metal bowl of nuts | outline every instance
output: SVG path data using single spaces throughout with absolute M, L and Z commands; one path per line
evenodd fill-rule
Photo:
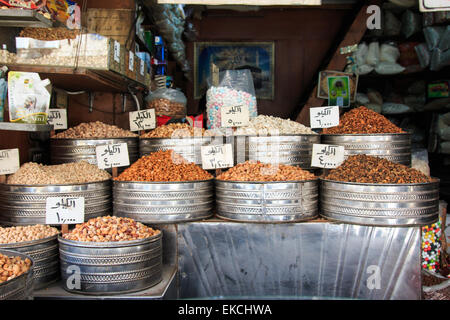
M 60 263 L 64 289 L 70 292 L 97 295 L 119 294 L 140 291 L 158 284 L 162 279 L 162 231 L 157 234 L 143 239 L 126 241 L 94 242 L 69 240 L 59 237 Z
M 323 144 L 337 145 L 345 147 L 345 156 L 346 158 L 351 155 L 362 154 L 380 157 L 384 158 L 393 162 L 411 166 L 411 133 L 381 133 L 379 134 L 321 134 L 321 140 Z
M 0 243 L 0 249 L 12 250 L 18 252 L 29 255 L 34 260 L 34 289 L 40 289 L 58 280 L 60 275 L 59 272 L 59 266 L 57 233 L 52 236 L 40 239 L 30 241 L 5 243 Z M 51 228 L 49 225 L 45 227 Z M 54 230 L 59 233 L 57 229 Z
M 34 280 L 33 273 L 34 263 L 31 257 L 22 253 L 8 250 L 0 249 L 0 263 L 5 271 L 0 277 L 0 300 L 28 300 L 33 299 Z
M 0 224 L 5 225 L 22 225 L 45 224 L 46 216 L 46 202 L 48 197 L 83 197 L 85 201 L 85 215 L 86 219 L 107 214 L 111 208 L 111 180 L 103 180 L 105 181 L 71 184 L 26 185 L 18 184 L 0 184 Z
M 387 226 L 413 226 L 426 225 L 434 222 L 438 219 L 439 213 L 439 179 L 435 179 L 431 182 L 398 184 L 362 183 L 329 180 L 325 179 L 321 179 L 321 215 L 328 219 L 346 223 L 350 223 L 366 225 Z
M 113 181 L 113 211 L 116 216 L 128 217 L 144 223 L 174 223 L 199 220 L 211 217 L 214 203 L 213 180 L 208 180 L 161 182 L 117 181 Z

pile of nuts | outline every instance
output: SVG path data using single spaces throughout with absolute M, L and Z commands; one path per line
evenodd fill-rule
M 149 109 L 153 108 L 155 109 L 155 113 L 158 117 L 158 115 L 163 115 L 173 117 L 184 117 L 186 114 L 186 108 L 184 104 L 167 99 L 163 98 L 157 98 L 147 103 L 147 108 Z
M 0 253 L 0 283 L 8 281 L 21 275 L 29 270 L 31 266 L 31 260 L 27 258 L 23 259 L 18 256 L 13 257 L 9 257 Z
M 276 117 L 264 115 L 259 115 L 256 117 L 251 119 L 248 126 L 244 127 L 238 127 L 234 133 L 236 135 L 273 135 L 296 134 L 316 134 L 312 129 L 292 120 Z
M 342 163 L 338 168 L 332 169 L 325 179 L 331 180 L 351 182 L 364 183 L 395 184 L 424 183 L 433 182 L 434 180 L 416 169 L 410 168 L 404 165 L 395 163 L 382 158 L 364 155 L 356 155 L 352 156 L 349 156 L 347 160 Z
M 80 161 L 80 162 L 46 166 L 41 164 L 30 162 L 23 164 L 15 173 L 8 177 L 7 184 L 34 185 L 43 184 L 41 185 L 56 184 L 65 184 L 84 183 L 108 180 L 112 177 L 107 171 L 100 169 L 95 165 L 93 165 L 85 161 Z
M 0 227 L 0 244 L 4 244 L 24 242 L 38 240 L 43 239 L 54 236 L 60 232 L 55 228 L 48 225 L 39 225 L 25 226 L 20 226 L 6 227 L 4 228 Z
M 116 178 L 113 180 L 120 181 L 136 181 L 159 182 L 190 181 L 207 180 L 214 178 L 213 176 L 198 166 L 185 160 L 182 156 L 170 150 L 158 151 L 142 157 L 123 172 Z
M 92 242 L 103 242 L 128 241 L 148 238 L 158 234 L 162 231 L 156 230 L 146 226 L 144 224 L 137 222 L 130 218 L 110 216 L 104 216 L 102 217 L 93 218 L 84 223 L 76 225 L 74 229 L 62 236 L 65 239 L 77 241 Z
M 75 39 L 80 32 L 79 30 L 71 30 L 67 28 L 36 28 L 26 27 L 20 32 L 19 37 L 26 37 L 35 39 L 40 40 L 48 41 L 68 39 Z
M 382 115 L 363 106 L 347 111 L 341 118 L 340 116 L 339 126 L 323 129 L 322 134 L 366 134 L 389 133 L 404 133 L 403 130 L 395 125 Z
M 101 138 L 116 138 L 137 137 L 138 135 L 127 130 L 122 129 L 114 125 L 110 125 L 103 123 L 99 121 L 94 121 L 96 122 L 83 123 L 52 136 L 51 138 L 62 139 L 78 139 Z
M 277 166 L 270 164 L 262 163 L 258 161 L 247 161 L 237 165 L 223 173 L 217 176 L 217 180 L 242 181 L 297 181 L 312 180 L 318 178 L 313 174 L 296 166 L 285 165 L 281 164 Z
M 180 138 L 198 136 L 202 136 L 205 132 L 205 128 L 195 128 L 186 123 L 171 123 L 169 124 L 160 126 L 149 132 L 145 133 L 140 136 L 142 138 Z

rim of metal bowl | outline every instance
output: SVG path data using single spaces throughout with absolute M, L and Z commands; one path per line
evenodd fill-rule
M 133 137 L 120 137 L 106 138 L 108 137 L 102 138 L 93 138 L 95 137 L 89 138 L 59 138 L 51 137 L 50 140 L 59 141 L 70 141 L 81 140 L 85 141 L 90 140 L 96 141 L 101 140 L 105 140 L 124 139 L 138 139 L 139 137 L 140 136 L 135 136 Z
M 218 182 L 232 183 L 249 184 L 273 184 L 278 183 L 276 184 L 289 183 L 297 183 L 314 182 L 319 181 L 320 178 L 318 176 L 316 179 L 302 180 L 298 180 L 278 181 L 241 181 L 227 180 L 215 179 L 217 178 L 213 179 Z
M 319 178 L 321 181 L 325 182 L 329 182 L 343 184 L 351 185 L 372 186 L 417 186 L 424 185 L 439 184 L 440 182 L 440 178 L 430 177 L 434 180 L 430 182 L 414 183 L 397 183 L 399 184 L 393 183 L 384 183 L 386 184 L 380 183 L 366 183 L 354 182 L 342 181 Z
M 317 134 L 289 134 L 269 135 L 240 135 L 242 134 L 234 135 L 236 134 L 230 135 L 210 135 L 212 136 L 207 135 L 199 136 L 179 137 L 174 138 L 168 137 L 164 138 L 156 137 L 143 137 L 139 136 L 139 138 L 143 140 L 147 139 L 149 140 L 153 139 L 154 140 L 162 139 L 166 140 L 185 139 L 196 139 L 200 138 L 227 137 L 276 137 L 297 136 L 319 136 L 320 138 L 320 134 L 316 133 Z
M 28 255 L 20 252 L 0 248 L 0 253 L 9 257 L 14 257 L 18 256 L 24 260 L 24 257 L 30 259 L 31 263 L 31 264 L 28 270 L 24 273 L 19 276 L 1 283 L 0 282 L 0 287 L 1 287 L 23 278 L 28 276 L 33 270 L 35 263 L 33 259 Z
M 403 132 L 405 133 L 382 133 L 364 134 L 322 134 L 321 132 L 320 136 L 350 136 L 348 137 L 357 136 L 391 136 L 389 135 L 398 136 L 411 135 L 411 133 L 407 132 Z
M 135 240 L 121 241 L 100 242 L 88 241 L 80 241 L 65 239 L 59 233 L 58 238 L 58 242 L 63 244 L 80 247 L 100 248 L 123 247 L 139 245 L 143 244 L 147 242 L 150 242 L 161 237 L 162 239 L 163 234 L 162 230 L 156 229 L 152 227 L 152 229 L 160 231 L 159 233 L 150 237 Z
M 205 182 L 213 181 L 215 179 L 213 178 L 205 180 L 180 181 L 159 181 L 161 182 L 153 181 L 129 181 L 113 180 L 113 183 L 125 183 L 132 184 L 130 183 L 145 184 L 184 184 L 188 183 Z
M 112 180 L 112 178 L 108 179 L 107 179 L 99 181 L 89 182 L 80 183 L 60 184 L 16 184 L 0 183 L 0 186 L 6 185 L 4 186 L 23 187 L 30 187 L 28 188 L 37 187 L 44 187 L 63 186 L 78 186 L 90 184 L 102 184 Z
M 0 249 L 4 249 L 3 248 L 7 250 L 10 248 L 15 248 L 20 247 L 31 246 L 47 242 L 54 240 L 56 240 L 58 236 L 61 232 L 59 230 L 58 233 L 52 236 L 40 239 L 28 241 L 11 243 L 0 243 Z

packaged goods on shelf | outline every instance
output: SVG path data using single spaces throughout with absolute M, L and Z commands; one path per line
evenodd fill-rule
M 180 91 L 175 89 L 167 88 L 160 88 L 150 93 L 146 98 L 147 108 L 155 108 L 155 114 L 158 116 L 164 115 L 176 118 L 184 118 L 186 115 L 186 108 L 187 100 L 184 94 Z

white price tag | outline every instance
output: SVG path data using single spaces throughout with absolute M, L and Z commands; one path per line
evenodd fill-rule
M 131 51 L 129 51 L 129 69 L 130 71 L 134 71 L 134 53 Z
M 47 123 L 53 125 L 55 130 L 63 129 L 67 129 L 68 128 L 67 121 L 67 110 L 65 109 L 49 109 L 49 111 Z
M 203 169 L 208 170 L 224 168 L 233 167 L 233 155 L 232 148 L 231 144 L 226 144 L 224 145 L 210 145 L 201 147 L 202 167 Z
M 225 106 L 221 108 L 221 127 L 232 127 L 247 126 L 249 123 L 249 111 L 247 106 L 240 105 L 236 106 Z
M 143 77 L 145 74 L 145 64 L 144 60 L 140 59 L 140 73 Z
M 130 111 L 129 116 L 130 130 L 132 131 L 147 130 L 156 128 L 156 122 L 155 109 L 145 109 L 147 110 L 143 110 L 131 112 Z
M 97 164 L 100 169 L 105 169 L 109 168 L 126 166 L 130 165 L 129 159 L 128 148 L 126 143 L 120 143 L 116 144 L 110 144 L 98 146 L 96 148 L 96 152 Z
M 329 106 L 327 107 L 322 107 L 310 108 L 310 124 L 311 128 L 327 128 L 337 126 L 339 125 L 339 106 Z
M 0 150 L 0 175 L 12 174 L 16 172 L 20 167 L 19 152 L 19 148 L 14 148 L 16 149 L 8 149 Z
M 120 63 L 120 44 L 119 42 L 115 40 L 114 43 L 114 60 L 118 63 Z
M 46 224 L 58 225 L 63 224 L 75 224 L 84 222 L 85 208 L 85 197 L 48 197 L 46 200 Z
M 320 144 L 313 144 L 312 153 L 312 160 L 311 165 L 312 167 L 327 168 L 335 168 L 339 166 L 344 160 L 344 152 L 345 150 L 343 146 L 332 145 Z

